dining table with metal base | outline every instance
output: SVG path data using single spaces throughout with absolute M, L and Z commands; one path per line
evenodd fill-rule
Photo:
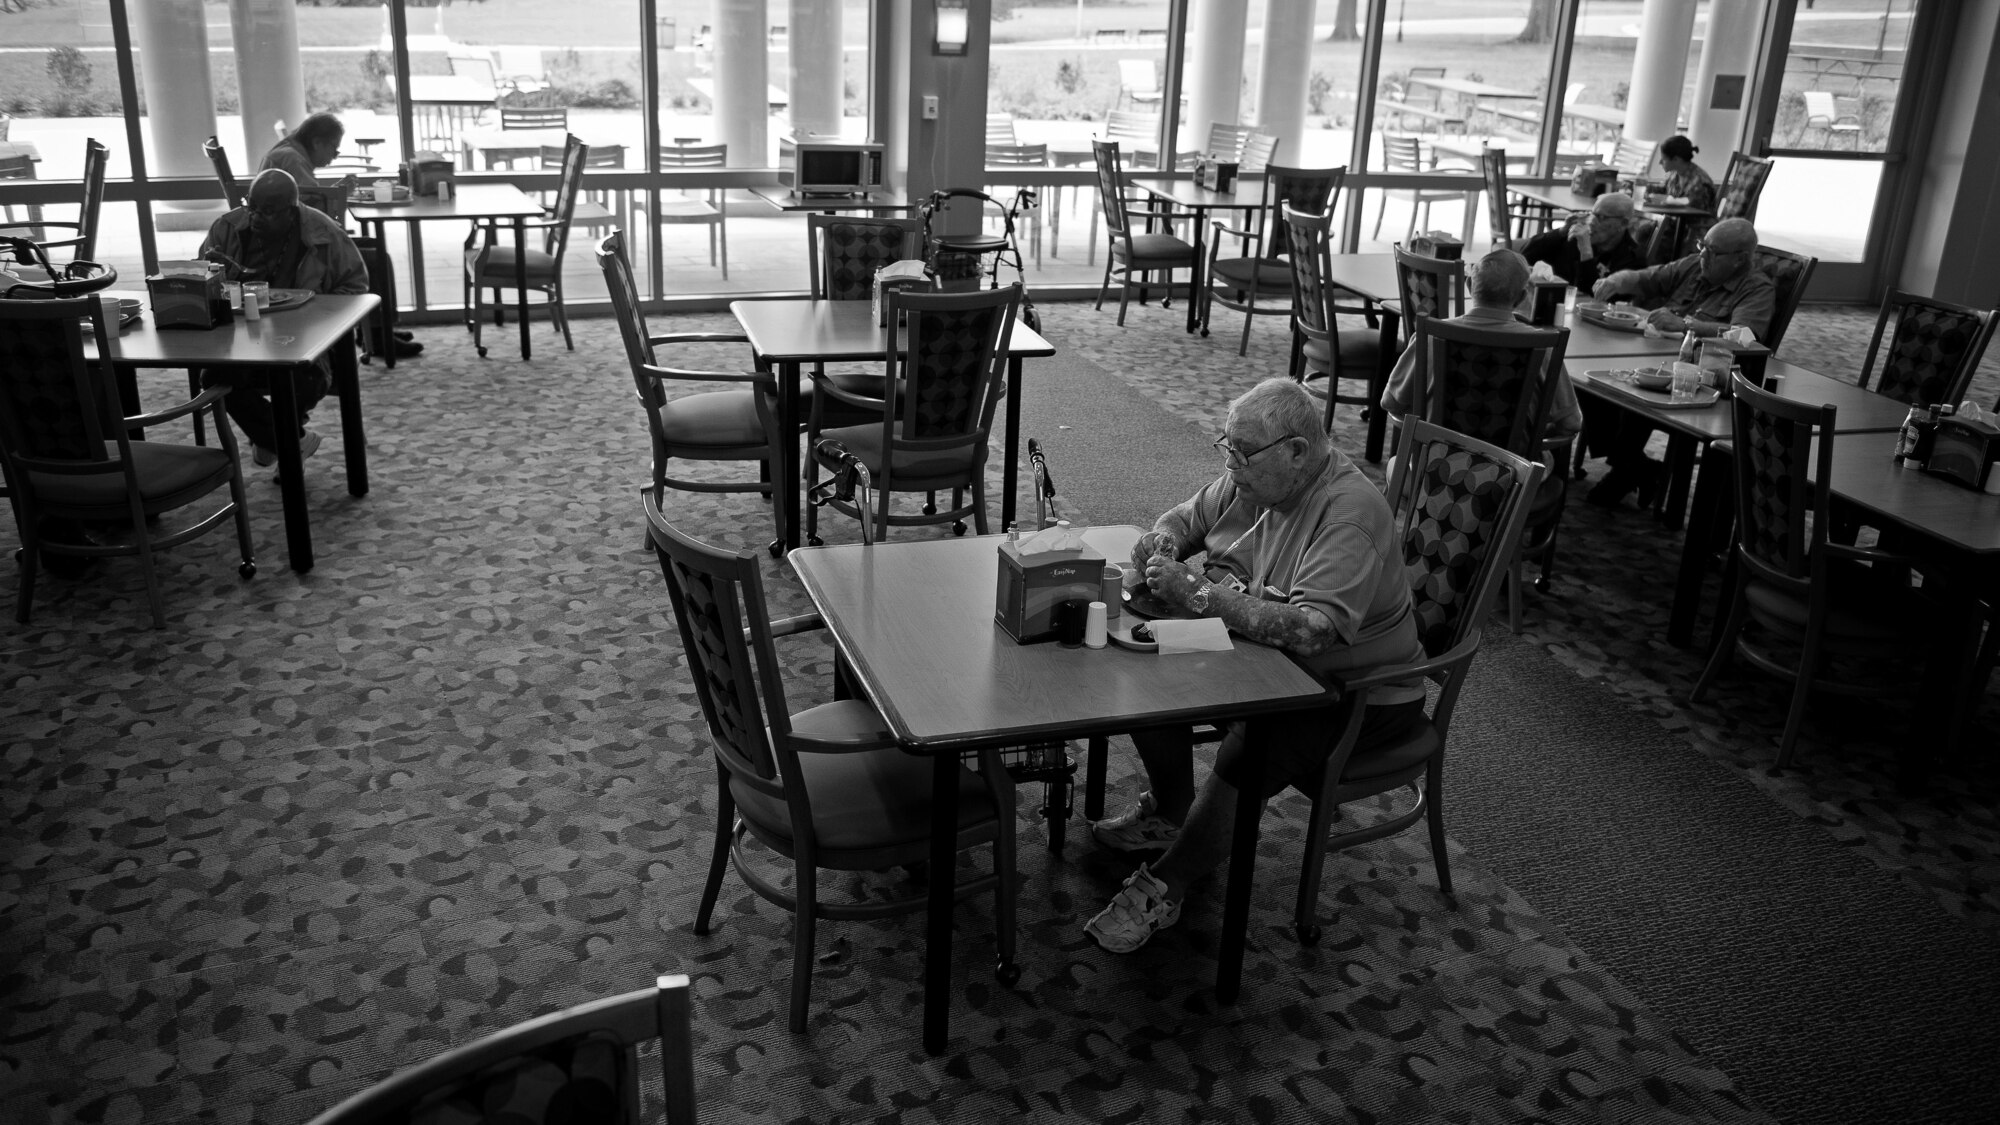
M 782 298 L 733 302 L 729 307 L 749 340 L 759 370 L 778 371 L 779 425 L 794 433 L 805 421 L 800 392 L 802 373 L 808 365 L 882 361 L 887 358 L 888 330 L 879 324 L 871 302 Z M 1001 530 L 1013 527 L 1016 513 L 1021 398 L 1025 391 L 1023 359 L 1054 356 L 1054 345 L 1017 319 L 1012 329 L 1007 355 L 1002 464 Z M 774 467 L 778 488 L 774 499 L 789 515 L 784 536 L 770 545 L 774 556 L 799 547 L 801 466 L 797 440 L 778 443 L 784 464 Z
M 140 368 L 185 368 L 193 391 L 201 369 L 268 369 L 272 412 L 277 419 L 297 418 L 299 408 L 294 374 L 326 357 L 332 370 L 332 388 L 341 416 L 344 462 L 348 494 L 358 497 L 368 494 L 367 449 L 359 394 L 358 357 L 353 334 L 381 302 L 373 293 L 352 295 L 315 295 L 302 305 L 266 312 L 254 321 L 240 316 L 210 329 L 157 328 L 149 305 L 135 324 L 112 331 L 107 344 L 124 411 L 129 415 L 143 410 L 135 372 Z M 290 567 L 303 574 L 315 565 L 300 438 L 295 428 L 281 424 L 275 428 L 277 467 Z M 87 349 L 95 355 L 93 339 Z
M 353 202 L 347 211 L 366 235 L 371 229 L 378 242 L 384 239 L 388 222 L 408 223 L 411 260 L 411 286 L 416 308 L 426 307 L 426 291 L 421 232 L 422 223 L 437 221 L 464 221 L 476 224 L 510 222 L 514 237 L 516 305 L 521 355 L 524 360 L 531 358 L 526 261 L 526 233 L 528 220 L 544 218 L 547 212 L 540 202 L 509 184 L 458 183 L 450 200 L 440 200 L 433 195 L 417 196 L 396 203 Z
M 1018 644 L 994 620 L 999 536 L 804 548 L 789 558 L 831 633 L 840 666 L 835 683 L 852 686 L 872 702 L 904 749 L 933 759 L 930 871 L 945 874 L 955 869 L 960 760 L 992 747 L 1124 733 L 1149 727 L 1234 720 L 1260 714 L 1328 706 L 1334 701 L 1329 689 L 1281 651 L 1235 637 L 1232 650 L 1164 656 L 1116 648 L 1066 648 L 1054 643 Z M 1251 795 L 1239 803 L 1218 955 L 1216 995 L 1227 1004 L 1239 994 L 1262 802 Z M 923 1046 L 933 1056 L 947 1049 L 951 998 L 953 880 L 938 874 L 930 880 L 925 944 Z M 1127 559 L 1142 530 L 1130 525 L 1089 528 L 1084 541 L 1107 559 Z

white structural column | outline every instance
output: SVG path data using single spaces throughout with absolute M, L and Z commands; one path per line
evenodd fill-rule
M 789 104 L 792 135 L 814 134 L 839 135 L 844 111 L 844 69 L 842 35 L 842 5 L 821 0 L 789 0 Z
M 152 143 L 147 155 L 149 175 L 160 178 L 212 176 L 212 170 L 201 150 L 202 142 L 217 131 L 211 84 L 206 25 L 202 0 L 150 0 L 128 7 L 134 19 L 135 44 L 146 102 L 147 124 Z M 202 209 L 214 206 L 206 202 L 156 203 L 164 209 Z
M 766 0 L 715 0 L 713 47 L 715 71 L 715 124 L 718 141 L 728 146 L 730 164 L 740 167 L 761 167 L 770 164 L 767 27 Z
M 1689 137 L 1705 153 L 1702 162 L 1720 179 L 1728 154 L 1736 148 L 1741 132 L 1750 72 L 1754 62 L 1762 19 L 1762 4 L 1754 0 L 1711 0 L 1689 118 Z M 1734 105 L 1716 106 L 1719 84 L 1725 101 L 1733 101 Z
M 1645 0 L 1640 34 L 1635 49 L 1625 123 L 1625 136 L 1638 140 L 1656 142 L 1674 136 L 1696 12 L 1696 0 Z
M 1301 152 L 1314 26 L 1314 6 L 1297 0 L 1266 0 L 1256 99 L 1256 121 L 1264 130 L 1281 138 L 1273 160 L 1281 165 L 1297 166 Z
M 1199 150 L 1205 146 L 1210 126 L 1215 123 L 1236 124 L 1239 119 L 1248 0 L 1192 0 L 1189 18 L 1186 61 L 1183 82 L 1188 101 L 1182 121 L 1183 151 Z
M 246 156 L 245 174 L 253 170 L 278 136 L 273 126 L 282 121 L 286 128 L 294 128 L 307 116 L 297 28 L 295 0 L 231 0 L 230 9 Z

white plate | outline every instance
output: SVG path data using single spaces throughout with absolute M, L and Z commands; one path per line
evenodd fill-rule
M 1121 624 L 1119 628 L 1108 631 L 1107 635 L 1110 641 L 1117 646 L 1139 652 L 1156 652 L 1159 647 L 1157 641 L 1141 640 L 1132 636 L 1132 628 L 1136 625 L 1145 625 L 1145 622 L 1131 620 L 1121 617 Z

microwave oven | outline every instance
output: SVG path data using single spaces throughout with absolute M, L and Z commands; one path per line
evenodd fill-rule
M 801 196 L 841 196 L 861 194 L 884 187 L 884 152 L 882 144 L 805 141 L 780 138 L 779 182 Z

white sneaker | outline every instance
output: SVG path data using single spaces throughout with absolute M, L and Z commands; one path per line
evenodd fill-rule
M 1150 791 L 1144 791 L 1135 805 L 1117 816 L 1092 823 L 1092 836 L 1101 846 L 1125 854 L 1159 854 L 1168 849 L 1178 837 L 1179 826 L 1158 814 L 1158 805 Z
M 300 439 L 300 455 L 302 460 L 313 456 L 322 443 L 322 435 L 309 429 L 302 431 Z
M 1125 882 L 1123 888 L 1098 915 L 1085 925 L 1086 933 L 1106 951 L 1123 954 L 1139 949 L 1157 932 L 1176 923 L 1181 915 L 1180 903 L 1166 900 L 1166 885 L 1154 876 L 1144 863 Z

